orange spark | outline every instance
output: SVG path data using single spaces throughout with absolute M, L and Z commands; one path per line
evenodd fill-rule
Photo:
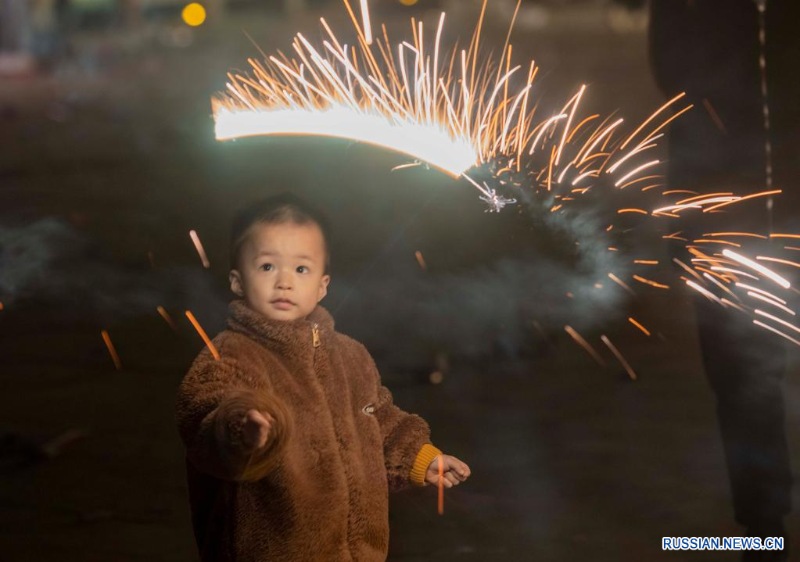
M 800 346 L 800 341 L 796 339 L 791 337 L 784 333 L 758 320 L 754 319 L 753 323 L 759 326 L 775 333 L 780 336 L 781 336 L 790 341 L 796 345 Z
M 207 257 L 206 253 L 198 236 L 195 230 L 190 230 L 189 234 L 201 259 L 203 267 L 207 269 L 210 268 L 210 263 Z
M 634 296 L 637 296 L 634 290 L 614 274 L 612 273 L 608 273 L 608 277 L 613 281 L 622 287 Z
M 371 45 L 373 41 L 372 30 L 369 13 L 368 0 L 361 0 L 361 10 L 363 26 L 365 41 L 367 45 Z
M 697 239 L 693 241 L 696 243 L 713 243 L 733 246 L 734 247 L 741 247 L 741 244 L 740 244 L 725 240 L 702 239 Z
M 416 252 L 415 250 L 415 256 L 418 263 L 422 270 L 427 270 L 427 268 L 426 263 L 422 254 L 418 249 Z
M 755 298 L 773 306 L 782 310 L 788 314 L 794 316 L 795 312 L 790 309 L 782 304 L 760 293 L 752 291 L 748 291 L 747 295 L 753 298 Z M 786 302 L 776 298 L 774 299 L 784 302 Z
M 714 233 L 706 233 L 702 236 L 709 236 L 713 237 L 722 236 L 734 236 L 753 237 L 761 239 L 765 239 L 768 237 L 761 235 L 757 234 L 748 232 L 718 232 Z
M 602 358 L 586 340 L 576 331 L 571 327 L 572 326 L 567 325 L 564 328 L 567 333 L 582 347 L 590 354 L 593 359 L 598 362 L 601 366 L 605 366 L 606 364 Z
M 117 371 L 122 369 L 120 358 L 115 348 L 107 331 L 102 329 L 101 334 L 102 338 L 107 348 Z
M 707 298 L 716 302 L 722 304 L 722 302 L 718 297 L 695 282 L 689 279 L 683 278 L 687 285 L 692 288 L 699 292 Z
M 625 369 L 632 381 L 633 380 L 637 380 L 637 376 L 632 368 L 619 351 L 611 342 L 605 335 L 601 335 L 601 339 L 612 352 Z
M 633 275 L 632 278 L 642 283 L 650 285 L 657 288 L 667 289 L 671 288 L 668 285 L 662 284 L 652 280 L 644 278 L 638 275 Z
M 728 249 L 726 249 L 722 252 L 724 256 L 734 260 L 741 264 L 751 268 L 764 275 L 785 289 L 791 288 L 790 282 L 774 272 L 747 258 Z
M 800 268 L 800 264 L 792 261 L 776 258 L 761 256 L 757 256 L 756 259 L 759 260 L 766 261 L 788 265 L 793 267 Z
M 185 313 L 187 317 L 193 325 L 205 343 L 215 360 L 220 360 L 220 356 L 218 351 L 208 336 L 191 311 L 187 310 L 186 309 Z
M 157 311 L 166 322 L 170 326 L 173 331 L 178 332 L 177 327 L 173 320 L 167 311 L 160 305 L 157 307 Z
M 651 334 L 649 330 L 648 330 L 640 323 L 632 317 L 628 317 L 628 321 L 638 328 L 640 330 L 647 336 L 651 336 Z
M 718 209 L 729 205 L 735 203 L 755 198 L 776 195 L 782 193 L 782 190 L 771 190 L 748 195 L 747 196 L 737 197 L 730 201 L 722 202 L 707 208 L 703 208 L 703 212 L 712 212 Z
M 646 215 L 650 214 L 648 212 L 642 209 L 636 208 L 626 208 L 617 210 L 618 215 L 619 214 L 628 213 L 637 213 Z
M 660 261 L 656 260 L 649 260 L 637 259 L 633 261 L 634 264 L 649 265 L 658 265 Z
M 702 101 L 706 110 L 715 124 L 721 131 L 725 133 L 727 132 L 723 122 L 708 99 L 704 97 Z
M 766 317 L 787 327 L 796 332 L 800 333 L 800 328 L 773 315 L 763 311 L 759 309 L 755 309 L 755 314 L 760 315 Z

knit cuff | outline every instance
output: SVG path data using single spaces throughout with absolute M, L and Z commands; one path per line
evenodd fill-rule
M 443 453 L 440 450 L 431 444 L 424 444 L 417 455 L 410 473 L 410 479 L 411 483 L 417 486 L 425 486 L 425 476 L 428 468 L 435 458 Z

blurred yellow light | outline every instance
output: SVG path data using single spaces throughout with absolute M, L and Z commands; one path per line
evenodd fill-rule
M 417 1 L 419 0 L 399 0 L 401 4 L 402 4 L 406 6 L 412 6 L 419 2 Z
M 206 10 L 200 3 L 189 3 L 184 8 L 182 12 L 182 18 L 185 23 L 190 26 L 195 27 L 202 25 L 206 19 Z

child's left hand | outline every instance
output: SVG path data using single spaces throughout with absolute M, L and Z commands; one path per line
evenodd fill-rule
M 443 466 L 444 487 L 451 488 L 466 480 L 471 475 L 471 471 L 467 464 L 455 457 L 445 454 L 441 455 Z M 439 455 L 431 463 L 426 471 L 425 478 L 425 482 L 430 484 L 439 485 Z

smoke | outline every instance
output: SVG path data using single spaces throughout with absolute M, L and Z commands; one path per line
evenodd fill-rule
M 389 253 L 360 277 L 334 277 L 329 298 L 323 303 L 332 310 L 341 330 L 364 342 L 376 356 L 401 367 L 430 362 L 430 358 L 442 351 L 465 357 L 514 356 L 530 347 L 544 333 L 561 333 L 565 324 L 587 331 L 613 319 L 622 309 L 625 293 L 607 278 L 610 271 L 624 277 L 628 261 L 621 253 L 607 251 L 611 240 L 596 215 L 587 212 L 539 213 L 534 205 L 528 205 L 523 219 L 530 230 L 522 241 L 498 251 L 494 259 L 446 271 L 423 271 L 405 252 L 402 260 Z M 0 227 L 0 300 L 7 305 L 24 299 L 54 304 L 60 312 L 107 325 L 133 316 L 154 314 L 158 305 L 170 309 L 189 309 L 204 318 L 206 329 L 212 333 L 223 328 L 229 294 L 216 283 L 210 273 L 197 267 L 170 267 L 151 269 L 142 264 L 122 264 L 104 255 L 89 239 L 60 220 L 45 219 L 23 227 Z
M 46 302 L 64 312 L 105 325 L 131 317 L 146 314 L 154 314 L 158 306 L 179 309 L 190 309 L 208 319 L 217 326 L 224 324 L 225 300 L 207 272 L 196 268 L 174 267 L 152 270 L 141 264 L 132 265 L 118 263 L 103 254 L 97 245 L 62 221 L 48 218 L 28 225 L 17 227 L 0 226 L 0 300 L 6 305 L 21 301 Z
M 523 219 L 529 226 L 528 237 L 491 261 L 450 272 L 423 271 L 416 263 L 406 259 L 375 266 L 371 275 L 358 281 L 334 278 L 328 303 L 342 329 L 365 343 L 373 353 L 396 365 L 416 363 L 442 351 L 466 357 L 513 356 L 530 347 L 542 333 L 561 332 L 567 323 L 580 330 L 593 329 L 621 314 L 626 293 L 608 278 L 609 271 L 624 277 L 630 260 L 621 252 L 610 252 L 611 239 L 597 215 L 590 212 L 540 213 L 535 205 L 528 205 Z

